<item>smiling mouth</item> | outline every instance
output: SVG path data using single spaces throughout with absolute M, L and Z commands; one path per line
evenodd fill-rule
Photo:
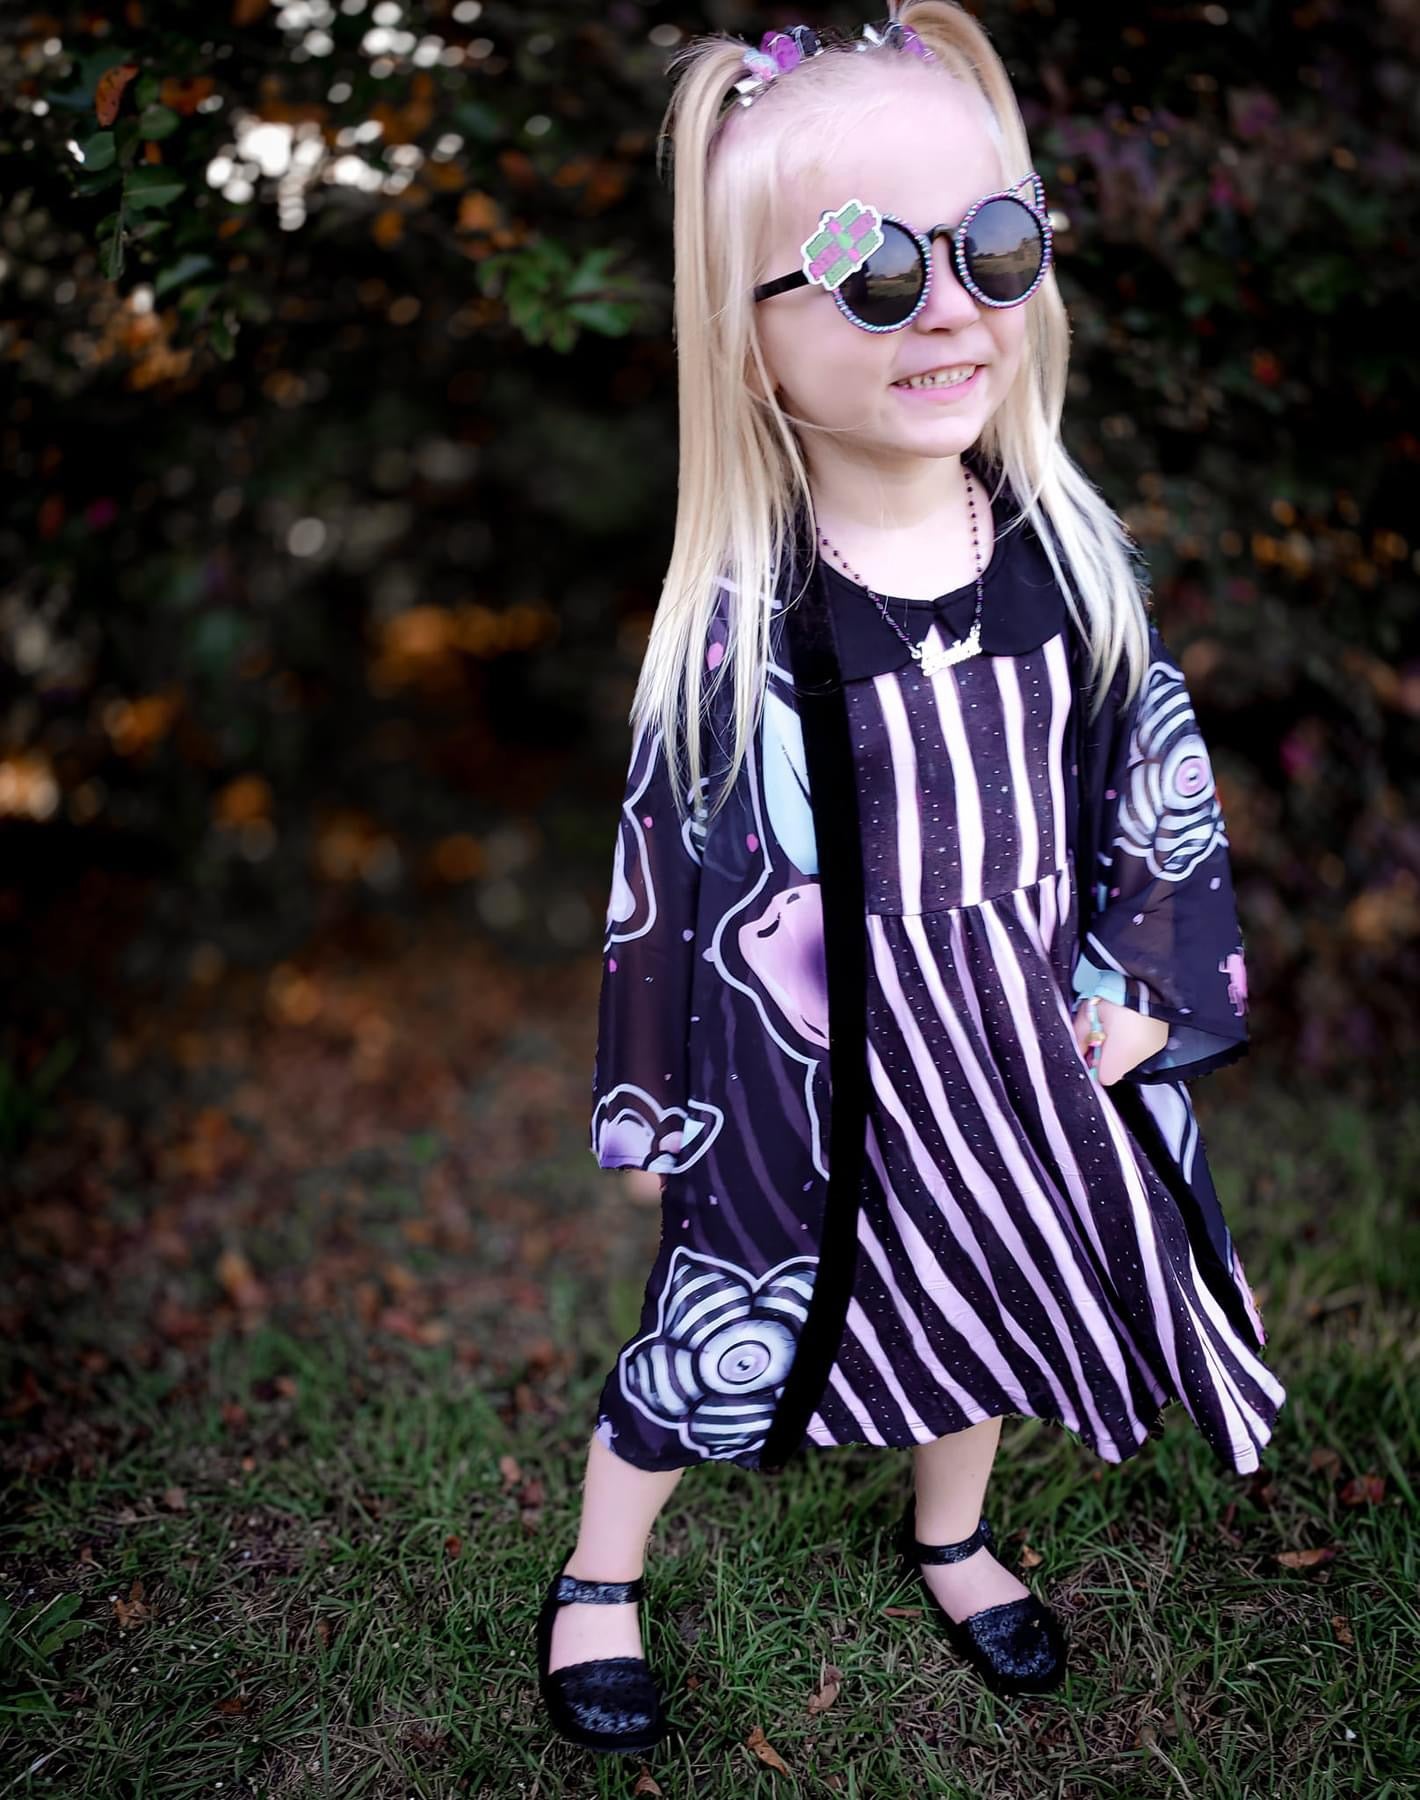
M 896 387 L 904 388 L 947 387 L 961 385 L 975 374 L 980 365 L 962 364 L 902 379 L 890 384 Z

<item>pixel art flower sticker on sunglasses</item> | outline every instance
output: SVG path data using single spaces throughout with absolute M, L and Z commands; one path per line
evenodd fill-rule
M 884 242 L 881 213 L 855 198 L 849 200 L 834 213 L 825 213 L 815 231 L 801 246 L 803 272 L 808 281 L 820 283 L 826 290 L 834 290 L 852 274 L 860 270 L 867 260 Z

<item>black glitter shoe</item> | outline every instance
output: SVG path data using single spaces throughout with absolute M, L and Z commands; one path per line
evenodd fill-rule
M 668 1730 L 658 1690 L 644 1658 L 624 1655 L 572 1663 L 549 1673 L 553 1620 L 560 1606 L 574 1602 L 618 1603 L 643 1599 L 643 1577 L 624 1582 L 589 1581 L 559 1572 L 548 1588 L 537 1619 L 538 1680 L 543 1701 L 555 1729 L 568 1740 L 584 1748 L 603 1753 L 642 1751 L 658 1743 Z
M 1069 1641 L 1057 1616 L 1033 1594 L 982 1609 L 956 1622 L 938 1600 L 922 1572 L 922 1563 L 948 1563 L 963 1560 L 983 1545 L 990 1549 L 995 1537 L 985 1516 L 966 1539 L 946 1545 L 925 1545 L 915 1538 L 915 1496 L 909 1503 L 899 1528 L 899 1547 L 914 1580 L 920 1580 L 943 1623 L 954 1648 L 973 1665 L 991 1691 L 1004 1695 L 1045 1692 L 1057 1686 L 1064 1676 Z

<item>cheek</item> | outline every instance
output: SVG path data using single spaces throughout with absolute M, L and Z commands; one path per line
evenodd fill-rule
M 1002 385 L 1008 385 L 1020 366 L 1026 352 L 1026 310 L 1030 303 L 1024 306 L 988 312 L 987 322 L 993 345 L 998 378 Z
M 841 314 L 829 294 L 808 297 L 804 306 L 784 309 L 780 317 L 760 323 L 761 345 L 772 379 L 798 414 L 819 424 L 839 423 L 858 417 L 891 378 L 892 350 L 887 341 L 853 327 Z

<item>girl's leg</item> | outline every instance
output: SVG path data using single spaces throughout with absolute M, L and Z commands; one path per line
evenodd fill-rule
M 926 1545 L 961 1541 L 971 1533 L 982 1515 L 985 1490 L 999 1443 L 1002 1419 L 996 1416 L 913 1449 L 916 1513 L 915 1537 Z M 960 1620 L 982 1608 L 1025 1596 L 1030 1590 L 998 1561 L 984 1545 L 962 1561 L 949 1564 L 922 1563 L 923 1574 L 934 1594 L 953 1618 Z
M 659 1513 L 685 1471 L 648 1472 L 634 1467 L 592 1436 L 583 1486 L 583 1504 L 577 1543 L 564 1572 L 591 1581 L 628 1581 L 643 1574 L 645 1545 Z M 621 1655 L 644 1656 L 637 1605 L 576 1602 L 558 1608 L 554 1618 L 549 1664 L 550 1671 L 578 1661 Z

